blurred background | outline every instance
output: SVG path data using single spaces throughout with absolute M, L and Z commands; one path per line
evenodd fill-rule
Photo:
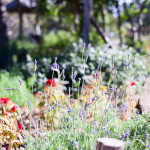
M 65 79 L 69 81 L 70 79 L 72 65 L 75 69 L 78 77 L 83 76 L 82 50 L 84 46 L 83 43 L 86 43 L 86 52 L 89 52 L 89 58 L 87 64 L 85 65 L 86 69 L 86 74 L 90 74 L 101 61 L 104 56 L 108 57 L 102 69 L 105 75 L 106 82 L 110 71 L 108 67 L 113 63 L 111 58 L 113 55 L 118 56 L 114 61 L 116 68 L 121 71 L 122 66 L 127 63 L 124 60 L 128 59 L 128 55 L 132 56 L 136 55 L 138 56 L 149 53 L 150 49 L 150 0 L 0 0 L 0 83 L 0 87 L 15 86 L 15 79 L 17 83 L 20 76 L 25 80 L 25 85 L 29 90 L 32 87 L 34 70 L 34 60 L 36 59 L 38 62 L 37 74 L 35 76 L 35 83 L 34 92 L 38 91 L 45 83 L 47 79 L 51 78 L 50 65 L 54 62 L 54 58 L 57 56 L 58 64 L 67 66 L 67 71 Z M 134 64 L 138 74 L 148 75 L 147 67 L 143 63 L 142 61 L 139 61 Z M 117 84 L 121 84 L 126 76 L 122 71 Z M 13 79 L 14 84 L 10 84 Z M 4 95 L 1 87 L 0 91 Z M 143 76 L 140 80 L 144 80 Z

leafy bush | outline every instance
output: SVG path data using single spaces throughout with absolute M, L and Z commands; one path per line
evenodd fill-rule
M 20 88 L 19 82 L 20 76 L 14 76 L 10 74 L 7 72 L 1 72 L 0 75 L 0 97 L 9 97 L 11 101 L 12 101 L 19 105 L 20 106 L 27 106 L 27 101 L 30 100 L 32 105 L 34 103 L 34 99 L 33 95 L 29 89 L 27 87 L 26 82 L 23 82 L 22 87 L 22 93 L 20 89 L 18 90 L 8 90 L 7 92 L 6 88 Z
M 71 86 L 71 81 L 70 77 L 73 66 L 75 72 L 77 75 L 77 77 L 81 77 L 85 75 L 94 74 L 97 67 L 98 65 L 101 69 L 102 73 L 105 84 L 110 80 L 110 76 L 112 76 L 112 74 L 116 74 L 116 76 L 113 82 L 115 82 L 118 86 L 123 84 L 124 83 L 128 80 L 136 80 L 137 84 L 141 85 L 144 83 L 147 76 L 149 74 L 144 57 L 141 57 L 141 55 L 131 48 L 127 48 L 126 46 L 121 47 L 117 49 L 113 49 L 106 45 L 105 46 L 93 47 L 89 45 L 86 49 L 85 49 L 81 40 L 80 45 L 78 45 L 74 43 L 73 46 L 72 50 L 67 54 L 62 56 L 60 55 L 58 56 L 57 61 L 61 66 L 65 66 L 67 67 L 65 76 L 65 80 L 66 80 L 70 81 L 70 85 L 67 86 Z M 36 85 L 40 85 L 46 81 L 46 78 L 51 78 L 52 74 L 52 71 L 50 71 L 50 63 L 53 62 L 51 58 L 45 57 L 46 58 L 39 59 L 38 62 L 39 65 L 37 71 L 38 71 L 38 75 L 36 83 Z M 31 59 L 27 59 L 27 64 L 23 67 L 25 68 L 29 68 L 34 65 L 32 58 Z M 32 71 L 27 70 L 26 74 L 28 74 Z M 84 59 L 87 59 L 87 61 L 83 62 Z M 85 67 L 85 72 L 84 70 Z

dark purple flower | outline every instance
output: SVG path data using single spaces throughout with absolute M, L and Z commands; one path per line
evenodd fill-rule
M 122 141 L 125 137 L 125 134 L 122 134 Z
M 18 105 L 14 106 L 16 107 L 16 109 L 20 107 Z
M 37 64 L 37 60 L 35 59 L 34 63 Z
M 150 148 L 150 145 L 146 146 L 149 148 Z
M 78 78 L 78 81 L 81 81 L 81 78 Z
M 109 135 L 110 131 L 108 130 L 107 129 L 106 134 Z
M 73 128 L 74 132 L 76 128 L 74 126 Z
M 124 112 L 125 111 L 125 107 L 123 106 L 121 106 L 121 110 Z
M 95 99 L 95 96 L 92 100 L 92 103 Z
M 149 135 L 147 132 L 145 135 L 146 140 L 147 138 L 148 140 Z
M 97 131 L 95 130 L 92 131 L 93 134 L 97 134 Z
M 20 77 L 19 81 L 20 85 L 24 82 L 23 81 Z
M 97 72 L 96 75 L 97 76 L 98 76 Z
M 96 125 L 96 121 L 93 121 L 92 123 L 95 127 Z
M 51 108 L 54 110 L 55 109 L 55 105 Z
M 66 66 L 63 66 L 63 70 L 66 70 Z
M 77 149 L 78 147 L 78 142 L 74 141 L 73 140 L 73 144 Z
M 69 118 L 67 118 L 67 122 L 69 122 Z
M 50 68 L 52 71 L 54 69 L 52 65 Z
M 30 107 L 30 101 L 28 99 L 28 104 Z
M 125 134 L 126 135 L 128 136 L 129 135 L 129 131 L 128 128 Z
M 123 92 L 124 93 L 125 93 L 124 89 Z
M 73 77 L 76 78 L 77 74 L 74 74 Z
M 68 112 L 69 114 L 71 111 L 71 109 L 69 109 Z

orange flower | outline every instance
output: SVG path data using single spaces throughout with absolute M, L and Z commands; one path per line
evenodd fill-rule
M 88 88 L 93 89 L 93 86 L 92 85 Z

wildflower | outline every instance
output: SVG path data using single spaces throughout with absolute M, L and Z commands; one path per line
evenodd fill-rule
M 77 148 L 78 148 L 78 142 L 74 141 L 72 141 L 74 146 Z
M 125 134 L 122 134 L 122 141 L 125 137 Z
M 67 118 L 67 122 L 69 122 L 69 118 Z
M 37 91 L 36 93 L 35 91 L 34 96 L 37 97 L 38 95 Z
M 60 150 L 59 146 L 58 148 L 57 146 L 57 150 Z
M 149 148 L 150 148 L 150 145 L 146 146 Z
M 63 70 L 66 70 L 66 66 L 63 66 Z
M 19 107 L 18 105 L 15 106 L 17 110 Z
M 73 128 L 74 132 L 76 128 L 74 126 Z
M 81 78 L 78 78 L 78 81 L 81 81 Z
M 55 87 L 55 81 L 51 79 L 49 79 L 46 81 L 46 85 L 52 85 L 52 87 Z
M 12 108 L 12 111 L 15 112 L 16 111 L 16 107 L 15 104 Z
M 95 130 L 92 131 L 93 134 L 97 134 L 97 131 Z
M 54 110 L 55 109 L 55 105 L 51 108 Z
M 107 137 L 109 135 L 110 131 L 108 130 L 106 131 Z
M 123 106 L 121 106 L 121 110 L 124 112 L 125 111 L 125 107 Z
M 125 134 L 126 135 L 128 136 L 129 135 L 129 131 L 128 128 Z
M 22 125 L 23 124 L 19 124 L 18 127 L 21 132 L 23 130 Z
M 37 60 L 35 59 L 34 63 L 37 64 Z
M 101 69 L 99 68 L 101 67 L 97 66 L 97 70 Z
M 4 103 L 6 106 L 8 103 L 9 100 L 11 100 L 7 97 L 4 98 L 3 96 L 0 100 L 0 103 Z
M 92 103 L 95 99 L 95 96 L 92 100 Z
M 36 72 L 37 68 L 37 60 L 35 58 L 34 64 L 35 62 L 35 67 L 34 69 Z
M 28 99 L 28 104 L 30 107 L 30 101 Z
M 146 140 L 147 138 L 148 140 L 149 135 L 147 132 L 145 135 Z
M 68 112 L 69 114 L 71 111 L 71 109 L 69 109 Z
M 96 125 L 96 121 L 93 121 L 92 123 L 95 127 Z
M 139 111 L 136 111 L 137 116 L 139 113 Z
M 134 80 L 133 82 L 132 80 L 130 83 L 131 86 L 134 86 L 135 84 Z
M 53 58 L 56 60 L 54 61 L 57 61 L 57 57 Z
M 22 85 L 23 81 L 20 77 L 19 81 L 20 85 Z
M 50 68 L 52 71 L 54 69 L 52 65 Z
M 6 111 L 5 113 L 6 117 L 7 115 L 8 117 L 10 112 Z

